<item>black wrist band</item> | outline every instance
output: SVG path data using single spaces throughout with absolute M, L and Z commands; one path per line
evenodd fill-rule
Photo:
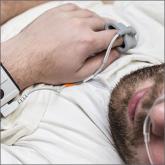
M 10 78 L 15 85 L 18 89 L 20 91 L 21 91 L 18 85 L 14 80 L 10 74 L 7 70 L 3 65 L 2 63 L 0 64 L 6 73 Z

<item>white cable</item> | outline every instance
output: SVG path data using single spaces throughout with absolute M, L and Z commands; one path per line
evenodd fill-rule
M 12 105 L 9 106 L 11 107 L 6 107 L 4 110 L 5 117 L 9 115 L 11 112 L 15 111 L 22 102 L 32 93 L 36 91 L 43 90 L 51 90 L 57 93 L 59 93 L 59 91 L 58 90 L 64 88 L 64 86 L 60 86 L 62 87 L 59 87 L 57 91 L 57 89 L 53 89 L 56 87 L 50 88 L 52 87 L 49 87 L 35 88 L 28 93 L 25 94 L 19 98 L 15 101 L 14 101 Z M 110 43 L 108 47 L 102 63 L 100 67 L 96 71 L 93 75 L 89 76 L 88 78 L 83 81 L 84 82 L 86 82 L 92 79 L 100 73 L 105 67 L 108 61 L 112 47 L 114 43 L 119 36 L 121 34 L 117 33 L 113 38 Z
M 146 149 L 147 154 L 149 159 L 150 164 L 153 165 L 154 165 L 153 162 L 152 158 L 151 157 L 150 148 L 149 150 L 150 137 L 150 133 L 151 121 L 149 115 L 150 114 L 148 114 L 145 119 L 143 126 L 143 131 L 144 141 Z
M 113 38 L 110 43 L 108 47 L 105 55 L 103 61 L 101 65 L 96 71 L 95 73 L 84 80 L 83 82 L 86 82 L 92 79 L 96 76 L 102 71 L 103 71 L 103 70 L 105 67 L 108 61 L 112 47 L 114 43 L 119 36 L 118 32 Z
M 60 92 L 64 87 L 65 86 L 62 86 L 58 88 L 52 87 L 41 87 L 32 89 L 31 91 L 25 94 L 16 100 L 20 105 L 28 96 L 34 92 L 44 90 L 50 90 L 56 92 L 56 94 L 59 94 Z
M 83 81 L 84 82 L 86 82 L 92 79 L 100 73 L 104 68 L 108 61 L 112 47 L 114 43 L 119 36 L 118 32 L 113 38 L 110 43 L 108 47 L 102 63 L 101 65 L 95 73 Z M 23 96 L 19 98 L 16 102 L 18 102 L 18 104 L 20 104 L 32 93 L 36 91 L 43 90 L 51 90 L 58 93 L 60 92 L 56 90 L 58 89 L 55 89 L 51 87 L 41 87 L 39 88 L 35 88 L 28 93 L 23 95 Z M 64 86 L 60 86 L 58 90 L 60 89 L 60 90 L 64 88 Z
M 146 150 L 149 160 L 150 164 L 153 165 L 154 165 L 153 161 L 151 156 L 152 156 L 151 154 L 149 145 L 150 141 L 150 135 L 151 121 L 150 117 L 149 117 L 152 110 L 152 107 L 151 110 L 146 117 L 144 121 L 143 128 L 144 143 L 145 143 Z M 161 102 L 165 100 L 165 96 L 163 93 L 161 96 L 156 99 L 153 105 L 153 106 L 156 105 L 156 104 Z
M 19 98 L 14 102 L 17 102 L 19 107 L 19 104 L 23 103 L 29 95 L 33 93 L 33 92 L 45 90 L 49 90 L 55 92 L 56 94 L 56 95 L 60 96 L 73 104 L 81 109 L 84 113 L 91 121 L 105 136 L 105 138 L 106 136 L 108 140 L 111 141 L 111 140 L 101 128 L 96 124 L 95 123 L 93 119 L 88 114 L 81 105 L 80 105 L 73 99 L 62 94 L 61 95 L 61 90 L 65 88 L 65 86 L 55 87 L 56 86 L 52 86 L 48 87 L 40 87 L 32 89 L 30 92 L 25 94 Z

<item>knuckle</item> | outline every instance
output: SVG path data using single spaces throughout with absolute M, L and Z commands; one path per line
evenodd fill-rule
M 73 10 L 78 8 L 78 6 L 72 3 L 67 3 L 61 6 L 63 8 L 61 9 L 68 10 Z
M 82 42 L 89 45 L 90 47 L 91 43 L 93 45 L 95 40 L 94 39 L 93 35 L 89 34 L 87 35 L 86 35 L 82 38 Z
M 93 36 L 89 35 L 86 33 L 82 33 L 79 37 L 77 41 L 79 44 L 79 49 L 81 50 L 82 54 L 86 55 L 84 56 L 82 57 L 85 58 L 86 58 L 93 48 L 94 46 L 95 48 L 95 41 Z
M 95 13 L 87 9 L 82 9 L 82 10 L 87 16 L 91 16 L 95 15 Z
M 83 23 L 81 19 L 77 18 L 72 18 L 72 23 L 76 26 L 81 26 Z
M 78 6 L 72 3 L 67 3 L 66 6 L 72 8 L 70 9 L 74 9 L 78 7 Z

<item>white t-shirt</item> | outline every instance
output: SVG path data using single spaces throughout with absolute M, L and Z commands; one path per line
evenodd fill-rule
M 1 129 L 5 129 L 1 133 L 1 160 L 2 164 L 36 164 L 34 163 L 43 164 L 55 163 L 70 164 L 123 164 L 114 147 L 108 121 L 108 104 L 111 92 L 120 78 L 134 70 L 144 67 L 164 63 L 164 57 L 164 2 L 138 1 L 133 2 L 119 1 L 113 5 L 104 5 L 98 1 L 74 1 L 74 3 L 92 10 L 103 16 L 112 18 L 122 22 L 133 26 L 137 31 L 137 35 L 138 43 L 137 47 L 131 50 L 125 55 L 111 65 L 92 82 L 62 89 L 59 95 L 51 91 L 39 91 L 31 94 L 25 102 L 20 106 L 18 110 L 5 119 L 1 119 Z M 13 19 L 1 27 L 1 42 L 6 40 L 16 35 L 36 18 L 49 9 L 67 2 L 57 2 L 53 1 L 39 6 L 28 11 Z M 26 90 L 32 90 L 30 88 Z

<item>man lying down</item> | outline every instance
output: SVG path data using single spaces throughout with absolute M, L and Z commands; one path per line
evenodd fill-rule
M 111 96 L 109 108 L 109 118 L 111 131 L 114 142 L 118 152 L 125 162 L 132 164 L 136 163 L 139 164 L 143 163 L 148 164 L 148 158 L 146 154 L 146 150 L 144 142 L 143 131 L 143 124 L 146 117 L 149 112 L 152 123 L 151 134 L 151 139 L 149 144 L 154 164 L 164 164 L 164 101 L 165 103 L 164 94 L 164 85 L 165 65 L 162 64 L 138 70 L 122 78 L 119 83 L 114 89 Z M 163 99 L 159 98 L 163 97 Z
M 1 158 L 2 164 L 59 164 L 59 163 L 66 164 L 137 164 L 164 164 L 164 82 L 165 67 L 164 60 L 164 25 L 162 17 L 163 10 L 162 3 L 150 2 L 136 2 L 132 4 L 131 2 L 118 2 L 113 6 L 97 4 L 97 2 L 92 2 L 86 5 L 104 16 L 113 17 L 122 21 L 130 24 L 135 27 L 138 34 L 138 45 L 113 63 L 92 81 L 66 88 L 59 88 L 58 95 L 51 91 L 39 91 L 31 94 L 27 100 L 21 105 L 17 111 L 7 118 L 1 121 L 3 131 L 1 131 Z M 143 124 L 148 113 L 152 124 L 150 131 L 149 156 L 147 154 L 143 136 Z M 10 25 L 16 24 L 18 20 L 14 21 Z M 155 29 L 159 30 L 155 34 Z M 150 162 L 150 156 L 152 161 Z

